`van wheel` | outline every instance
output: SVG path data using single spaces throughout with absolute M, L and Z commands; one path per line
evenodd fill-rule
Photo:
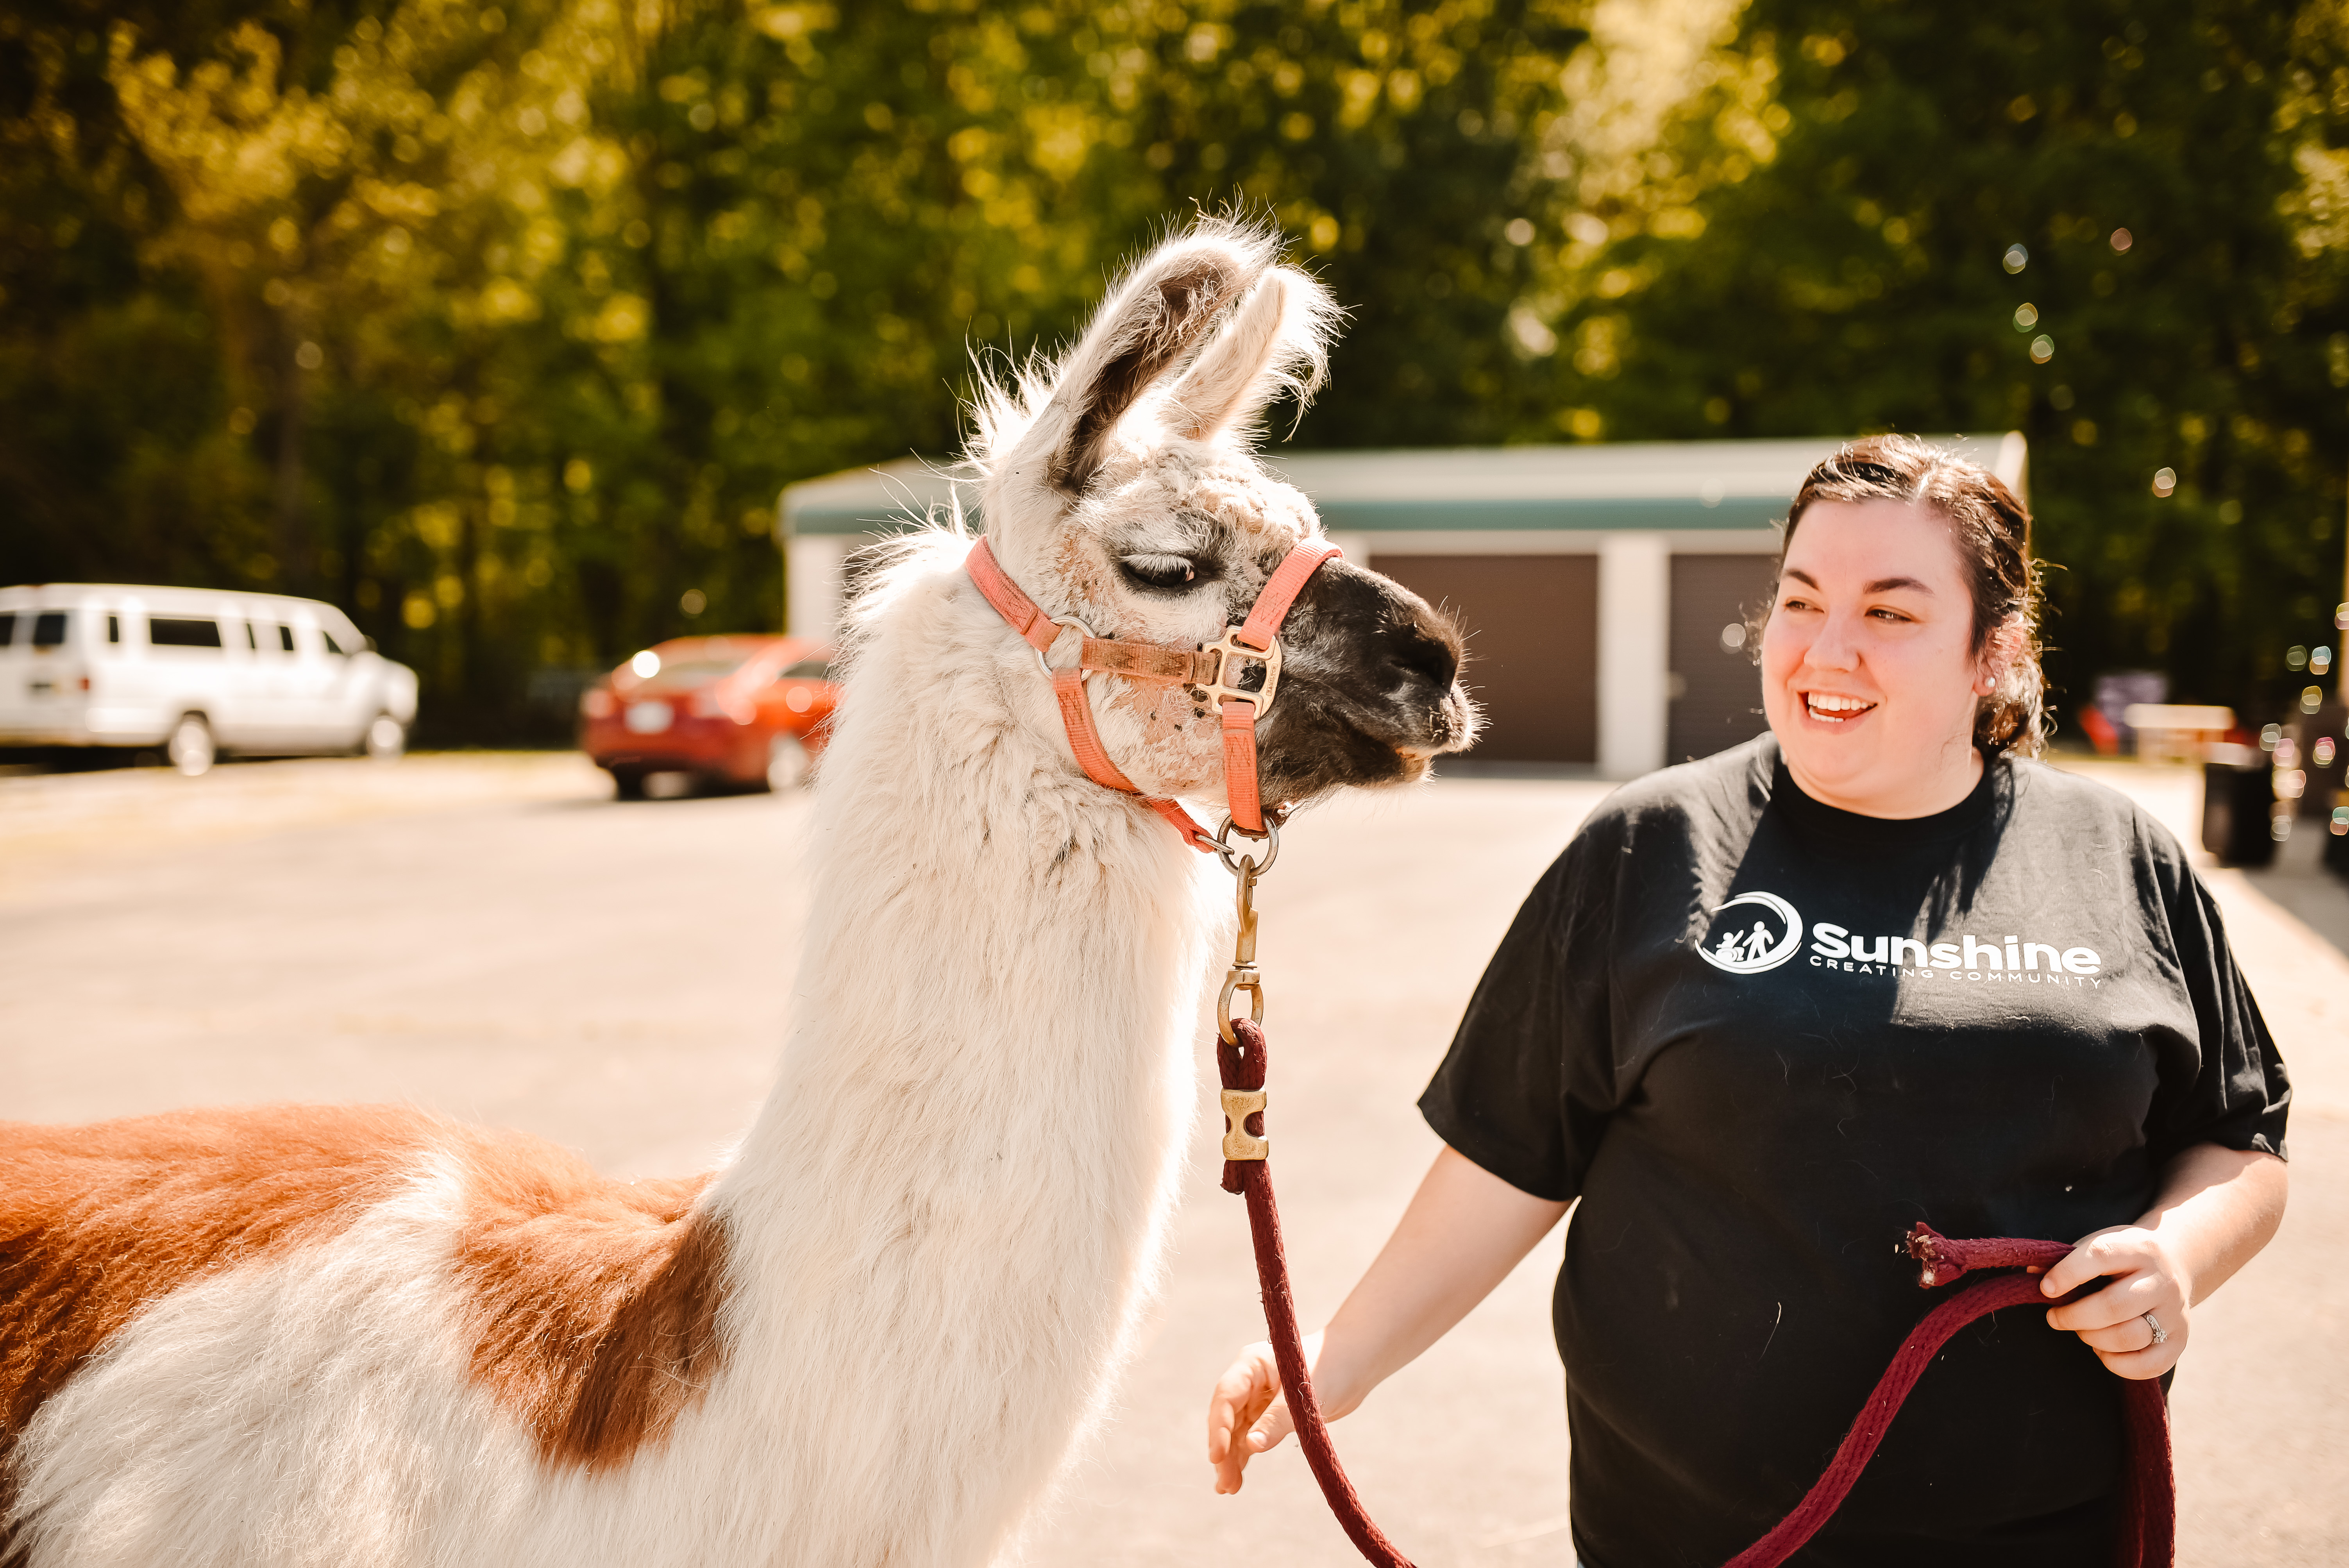
M 406 728 L 388 713 L 379 713 L 369 722 L 363 738 L 363 751 L 367 756 L 383 762 L 396 761 L 404 753 Z
M 165 744 L 166 755 L 171 766 L 184 777 L 200 776 L 211 770 L 216 758 L 216 747 L 207 722 L 201 714 L 189 713 L 181 716 L 171 732 Z

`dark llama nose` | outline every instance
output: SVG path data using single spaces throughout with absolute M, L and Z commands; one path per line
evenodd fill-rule
M 1460 661 L 1459 639 L 1448 626 L 1430 623 L 1423 612 L 1390 627 L 1383 635 L 1385 661 L 1394 673 L 1394 685 L 1400 690 L 1415 677 L 1431 682 L 1438 695 L 1449 691 L 1456 677 Z

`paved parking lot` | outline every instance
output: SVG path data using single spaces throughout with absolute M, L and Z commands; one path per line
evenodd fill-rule
M 201 1101 L 398 1098 L 553 1137 L 622 1174 L 675 1173 L 704 1164 L 743 1126 L 770 1076 L 806 906 L 797 861 L 807 801 L 761 796 L 616 805 L 602 776 L 571 756 L 481 754 L 230 766 L 195 782 L 154 771 L 0 778 L 0 1116 L 47 1120 L 92 1119 Z M 1278 1088 L 1280 1190 L 1303 1315 L 1318 1322 L 1369 1259 L 1435 1147 L 1411 1106 L 1521 894 L 1606 788 L 1585 781 L 1470 778 L 1331 805 L 1300 821 L 1261 897 Z M 2269 876 L 2207 872 L 2298 1083 L 2293 1206 L 2281 1241 L 2204 1310 L 2176 1389 L 2187 1564 L 2208 1568 L 2349 1562 L 2349 1277 L 2336 1264 L 2349 1241 L 2349 891 L 2292 867 Z M 1218 1189 L 1204 1117 L 1164 1297 L 1108 1426 L 1030 1546 L 1034 1563 L 1167 1565 L 1243 1560 L 1308 1568 L 1353 1563 L 1291 1447 L 1257 1464 L 1240 1498 L 1213 1497 L 1200 1435 L 1205 1388 L 1237 1344 L 1259 1334 L 1242 1208 Z M 1422 1562 L 1437 1564 L 1565 1563 L 1565 1434 L 1547 1301 L 1561 1242 L 1554 1237 L 1464 1326 L 1338 1429 L 1343 1453 L 1384 1526 Z M 2098 768 L 2183 832 L 2197 805 L 2191 773 Z

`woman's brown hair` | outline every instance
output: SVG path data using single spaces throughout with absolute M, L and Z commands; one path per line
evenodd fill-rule
M 1993 691 L 1979 700 L 1972 739 L 1988 754 L 2037 755 L 2045 742 L 2044 683 L 2037 633 L 2041 573 L 2030 552 L 2031 513 L 2007 484 L 1985 468 L 1914 438 L 1889 434 L 1856 441 L 1810 471 L 1794 500 L 1782 539 L 1779 566 L 1806 511 L 1819 500 L 1857 504 L 1881 500 L 1925 507 L 1949 523 L 1973 601 L 1971 646 L 1977 655 L 2002 630 L 2013 641 Z M 1762 644 L 1758 634 L 1752 640 L 1757 660 Z

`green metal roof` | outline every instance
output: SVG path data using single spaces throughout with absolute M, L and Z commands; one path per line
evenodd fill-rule
M 1312 452 L 1267 455 L 1266 465 L 1311 497 L 1330 532 L 1751 530 L 1779 522 L 1806 473 L 1844 443 L 1840 438 Z M 909 457 L 877 468 L 845 472 L 787 487 L 781 499 L 784 534 L 851 535 L 887 533 L 905 526 L 909 516 L 949 500 L 948 463 Z M 2025 492 L 2026 448 L 2021 432 L 1934 437 Z M 976 511 L 976 486 L 960 486 L 965 510 Z

